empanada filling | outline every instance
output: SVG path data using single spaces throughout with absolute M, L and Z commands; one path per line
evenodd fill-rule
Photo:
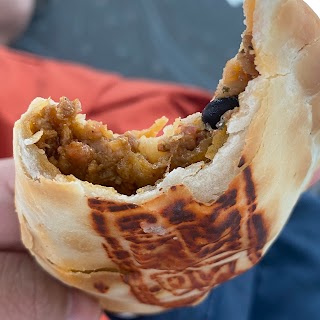
M 190 121 L 178 119 L 173 125 L 164 128 L 167 121 L 165 118 L 158 119 L 153 126 L 143 131 L 129 131 L 122 134 L 115 134 L 100 122 L 85 119 L 81 113 L 81 106 L 78 100 L 70 101 L 66 98 L 61 98 L 57 106 L 49 105 L 45 107 L 30 120 L 30 129 L 34 134 L 40 131 L 42 135 L 36 144 L 38 148 L 43 149 L 49 161 L 59 169 L 65 175 L 71 174 L 80 179 L 95 184 L 113 187 L 121 194 L 132 195 L 140 188 L 150 185 L 154 185 L 157 181 L 163 178 L 166 173 L 178 167 L 186 167 L 197 162 L 209 163 L 227 139 L 226 123 L 231 116 L 238 108 L 223 113 L 219 126 L 212 128 L 205 124 L 200 117 L 196 117 Z M 258 75 L 254 65 L 254 54 L 250 39 L 245 34 L 242 48 L 237 57 L 228 62 L 216 93 L 216 98 L 224 98 L 236 96 L 244 90 L 249 81 Z M 163 128 L 165 132 L 161 135 L 158 134 Z
M 115 134 L 100 122 L 87 120 L 80 114 L 81 106 L 79 100 L 71 101 L 65 98 L 61 98 L 58 106 L 46 106 L 30 122 L 31 131 L 35 133 L 39 131 L 43 132 L 41 138 L 36 144 L 39 148 L 44 150 L 49 161 L 53 164 L 64 174 L 72 174 L 82 180 L 101 185 L 114 187 L 118 192 L 128 195 L 135 193 L 137 189 L 149 185 L 154 185 L 156 181 L 162 178 L 165 173 L 179 167 L 185 167 L 193 163 L 201 161 L 208 162 L 212 160 L 213 154 L 226 142 L 227 136 L 225 128 L 217 130 L 206 130 L 200 116 L 191 125 L 178 120 L 162 136 L 156 136 L 166 123 L 166 119 L 160 119 L 149 129 L 142 131 L 129 131 L 123 134 Z

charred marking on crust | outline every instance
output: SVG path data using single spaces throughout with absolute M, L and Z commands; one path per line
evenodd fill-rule
M 128 258 L 124 258 L 125 255 L 125 253 L 122 257 L 120 252 L 120 257 L 117 256 L 117 255 L 119 251 L 123 251 L 121 248 L 117 247 L 111 247 L 111 248 L 107 245 L 106 244 L 102 244 L 102 245 L 108 256 L 109 257 L 111 258 L 113 262 L 117 264 L 119 268 L 119 272 L 123 274 L 127 272 L 130 272 L 135 269 L 131 261 L 130 260 L 130 256 L 128 252 Z
M 263 248 L 267 241 L 267 230 L 264 224 L 263 218 L 261 214 L 256 212 L 257 208 L 256 199 L 257 198 L 256 193 L 255 187 L 252 175 L 252 171 L 250 167 L 248 167 L 243 171 L 243 175 L 245 179 L 245 191 L 247 199 L 247 204 L 248 206 L 247 211 L 249 215 L 247 225 L 248 234 L 250 245 L 248 251 L 248 256 L 251 262 L 255 264 L 261 259 L 262 255 L 261 249 Z
M 157 222 L 157 218 L 154 216 L 150 214 L 146 213 L 140 213 L 138 214 L 125 216 L 117 219 L 117 223 L 119 227 L 122 231 L 140 231 L 141 229 L 141 225 L 140 225 L 142 221 L 146 221 L 148 223 L 153 224 Z
M 209 283 L 212 278 L 212 275 L 210 273 L 206 273 L 199 270 L 199 276 L 202 281 Z
M 181 276 L 174 276 L 169 278 L 168 279 L 168 283 L 169 283 L 171 287 L 181 288 L 185 282 L 185 279 Z
M 216 203 L 220 205 L 220 207 L 223 207 L 223 209 L 226 209 L 235 205 L 237 201 L 237 193 L 238 193 L 237 189 L 233 189 L 228 191 L 217 199 Z M 216 209 L 217 208 L 213 209 L 216 210 Z
M 231 261 L 229 264 L 229 267 L 232 274 L 234 274 L 236 269 L 236 265 L 237 261 L 233 260 L 235 261 Z
M 260 255 L 259 251 L 253 250 L 248 250 L 248 257 L 252 264 L 253 265 L 257 264 L 260 261 L 261 257 L 261 253 Z
M 150 291 L 151 292 L 155 293 L 161 291 L 161 287 L 156 285 L 157 286 L 154 286 L 149 289 Z
M 247 198 L 247 204 L 249 205 L 256 201 L 256 194 L 255 187 L 252 176 L 252 172 L 250 167 L 246 167 L 248 168 L 244 169 L 243 174 L 245 179 L 246 185 L 245 189 Z
M 100 211 L 105 211 L 106 207 L 105 201 L 101 200 L 97 198 L 88 198 L 88 206 L 92 209 L 94 209 Z
M 188 277 L 192 285 L 192 288 L 202 289 L 203 285 L 203 282 L 202 285 L 198 278 L 197 280 L 196 273 L 195 271 L 190 271 L 188 272 L 187 273 Z
M 267 233 L 261 214 L 254 214 L 252 217 L 252 221 L 254 228 L 256 236 L 257 242 L 257 248 L 259 249 L 263 248 L 267 240 Z
M 88 204 L 91 209 L 94 209 L 102 211 L 117 212 L 126 211 L 130 209 L 135 209 L 139 207 L 138 205 L 130 203 L 118 203 L 101 200 L 97 198 L 88 198 Z
M 254 202 L 248 209 L 249 212 L 254 213 L 256 211 L 257 207 L 257 206 Z
M 110 245 L 114 248 L 121 248 L 121 247 L 117 239 L 116 238 L 107 236 L 106 238 L 105 236 L 105 238 Z
M 116 212 L 125 211 L 131 209 L 131 210 L 134 209 L 138 208 L 139 206 L 135 204 L 127 203 L 129 204 L 123 204 L 115 205 L 117 204 L 112 205 L 111 204 L 108 208 L 110 212 Z
M 105 243 L 101 243 L 101 244 L 103 248 L 108 254 L 109 257 L 109 249 Z
M 131 235 L 126 236 L 126 240 L 132 243 L 131 247 L 133 248 L 131 249 L 137 249 L 138 252 L 141 244 L 143 246 L 145 247 L 150 244 L 151 241 L 150 238 L 147 238 L 148 235 L 146 235 L 143 233 L 141 233 L 141 236 L 137 237 L 137 235 L 129 236 Z M 171 240 L 172 240 L 172 238 L 169 234 L 169 236 L 159 236 L 153 235 L 152 243 L 156 246 L 156 247 L 162 245 Z
M 106 233 L 107 229 L 104 216 L 103 215 L 101 212 L 93 210 L 91 213 L 92 219 L 94 224 L 94 228 L 98 233 L 99 234 L 104 237 Z
M 224 265 L 226 270 L 220 274 L 217 278 L 217 280 L 216 284 L 219 284 L 224 282 L 232 278 L 238 274 L 240 273 L 238 272 L 237 274 L 236 270 L 236 266 L 237 262 L 238 261 L 235 260 L 231 261 Z M 213 268 L 212 271 L 214 272 L 220 267 L 215 267 L 217 268 Z
M 99 198 L 90 198 L 88 199 L 89 205 L 90 207 L 94 207 L 98 205 L 100 205 L 104 202 L 103 201 L 98 199 Z
M 253 265 L 261 258 L 261 251 L 267 239 L 263 217 L 257 214 L 256 195 L 250 167 L 244 169 L 244 178 L 243 190 L 236 186 L 230 189 L 223 195 L 210 207 L 186 198 L 180 198 L 180 186 L 174 186 L 162 199 L 172 197 L 171 204 L 166 206 L 167 201 L 157 203 L 163 203 L 163 208 L 156 207 L 162 214 L 158 217 L 150 212 L 153 207 L 111 202 L 94 199 L 88 202 L 92 210 L 92 219 L 95 229 L 105 240 L 103 246 L 108 256 L 118 267 L 122 277 L 138 300 L 144 303 L 170 308 L 194 304 L 211 288 L 229 279 L 238 274 L 236 261 L 229 261 L 237 252 L 246 250 L 241 241 L 240 227 L 245 211 L 248 216 L 247 227 L 249 246 L 247 255 Z M 169 231 L 167 235 L 145 234 L 141 226 L 141 222 L 149 224 L 160 224 Z M 164 290 L 176 298 L 172 301 L 163 301 L 159 295 Z M 244 195 L 247 200 L 243 207 L 238 209 L 236 200 Z M 113 237 L 109 229 L 110 224 L 119 231 L 119 236 Z M 144 272 L 149 269 L 154 269 L 160 272 L 150 275 Z M 215 264 L 219 266 L 209 267 Z M 152 282 L 147 281 L 151 278 Z
M 217 263 L 225 260 L 229 258 L 230 258 L 236 254 L 236 252 L 230 252 L 229 254 L 221 256 L 221 257 L 211 260 L 215 263 Z
M 114 253 L 116 257 L 120 260 L 126 259 L 126 258 L 130 257 L 130 255 L 127 251 L 121 250 L 117 251 L 114 252 Z
M 161 270 L 180 270 L 184 268 L 193 262 L 188 255 L 184 248 L 182 243 L 168 238 L 163 243 L 157 239 L 153 242 L 154 246 L 154 250 L 148 250 L 148 245 L 136 245 L 134 244 L 130 246 L 130 248 L 136 261 L 137 261 L 142 268 L 147 269 L 151 268 Z
M 250 244 L 250 247 L 248 256 L 252 263 L 255 264 L 260 260 L 262 256 L 262 252 L 261 251 L 266 243 L 267 241 L 268 234 L 267 229 L 265 226 L 262 215 L 260 213 L 256 213 L 252 215 L 248 221 L 248 232 Z
M 191 211 L 185 209 L 186 203 L 184 200 L 177 200 L 176 202 L 164 209 L 162 214 L 165 218 L 169 219 L 169 222 L 174 225 L 180 224 L 184 222 L 191 222 L 195 220 L 195 214 Z
M 241 156 L 238 166 L 238 168 L 241 168 L 245 163 L 245 157 L 243 156 Z
M 94 283 L 94 288 L 101 293 L 106 293 L 109 289 L 109 287 L 105 285 L 101 280 L 100 282 L 98 282 Z
M 227 214 L 227 217 L 222 224 L 222 228 L 224 229 L 228 229 L 229 228 L 232 230 L 234 230 L 240 226 L 241 219 L 241 215 L 239 211 L 240 210 L 235 209 L 233 210 Z
M 178 229 L 183 239 L 190 251 L 196 253 L 198 258 L 202 258 L 210 256 L 220 249 L 225 243 L 232 244 L 238 243 L 238 239 L 240 238 L 239 230 L 240 228 L 241 216 L 239 211 L 235 209 L 225 214 L 227 215 L 220 221 L 219 216 L 214 212 L 214 219 L 212 219 L 212 215 L 205 217 L 199 221 L 199 226 L 190 225 L 192 226 L 179 226 Z
M 216 223 L 210 223 L 212 218 L 212 216 L 215 216 L 214 212 L 209 218 L 210 219 L 207 224 L 203 225 L 204 228 L 205 226 L 206 236 L 211 238 L 209 238 L 210 242 L 219 240 L 223 234 L 226 230 L 231 230 L 229 231 L 236 230 L 240 225 L 241 219 L 241 215 L 239 211 L 240 210 L 235 209 L 231 211 L 224 214 L 227 215 L 221 219 L 221 222 L 219 222 L 214 220 L 212 221 Z M 208 221 L 204 220 L 204 224 Z
M 156 245 L 154 244 L 147 244 L 146 247 L 147 250 L 151 251 L 155 249 L 156 249 Z

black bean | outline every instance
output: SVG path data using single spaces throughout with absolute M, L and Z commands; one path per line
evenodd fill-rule
M 216 126 L 220 120 L 222 115 L 229 110 L 231 110 L 237 107 L 239 107 L 239 103 L 237 95 L 232 97 L 226 98 L 218 98 L 212 101 L 206 106 L 202 112 L 202 119 L 204 123 L 208 124 L 215 130 Z

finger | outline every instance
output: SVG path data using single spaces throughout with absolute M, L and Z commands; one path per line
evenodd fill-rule
M 19 319 L 48 320 L 54 320 L 58 319 L 65 320 L 98 320 L 101 314 L 101 310 L 96 302 L 84 294 L 64 286 L 43 271 L 27 253 L 0 253 L 0 319 L 21 320 Z
M 0 250 L 11 250 L 15 249 L 22 250 L 24 249 L 20 239 L 20 232 L 18 220 L 14 205 L 14 166 L 13 159 L 0 159 L 0 223 Z
M 88 296 L 84 293 L 77 290 L 72 290 L 71 297 L 71 306 L 67 313 L 67 320 L 89 320 L 93 319 L 97 320 L 101 318 L 102 314 L 102 311 L 98 303 L 92 298 Z M 104 320 L 109 320 L 108 318 Z
M 316 172 L 311 181 L 311 185 L 310 183 L 311 186 L 315 184 L 320 181 L 320 169 L 317 171 Z

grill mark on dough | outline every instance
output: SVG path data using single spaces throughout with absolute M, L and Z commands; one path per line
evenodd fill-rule
M 235 251 L 241 251 L 240 228 L 244 213 L 248 214 L 247 227 L 249 244 L 248 257 L 253 265 L 261 258 L 261 251 L 267 238 L 267 232 L 262 217 L 255 212 L 257 206 L 255 201 L 256 195 L 251 169 L 247 168 L 243 174 L 244 180 L 244 194 L 247 199 L 243 208 L 236 207 L 240 190 L 239 185 L 235 185 L 217 200 L 211 208 L 195 201 L 186 201 L 189 197 L 183 186 L 177 186 L 169 189 L 168 194 L 160 196 L 156 203 L 161 203 L 161 199 L 172 199 L 172 204 L 168 206 L 164 200 L 162 208 L 156 209 L 160 213 L 158 217 L 151 213 L 149 206 L 139 206 L 122 203 L 104 202 L 97 199 L 87 202 L 92 209 L 92 220 L 96 230 L 107 242 L 103 246 L 111 260 L 119 267 L 125 280 L 138 300 L 142 302 L 170 308 L 192 304 L 199 299 L 211 288 L 237 274 L 236 261 L 227 262 L 204 271 L 205 266 L 221 262 L 235 254 Z M 166 235 L 146 237 L 141 228 L 141 222 L 153 224 L 158 223 L 169 231 Z M 176 297 L 173 301 L 164 302 L 158 294 L 164 290 Z M 158 284 L 149 286 L 148 277 L 144 272 L 145 269 L 154 269 L 160 272 L 149 276 Z M 119 237 L 113 237 L 108 228 L 110 224 L 121 232 Z M 224 256 L 213 259 L 225 251 L 234 251 Z M 124 249 L 123 240 L 129 245 L 129 251 Z
M 243 175 L 246 183 L 245 190 L 247 198 L 247 204 L 249 205 L 255 202 L 256 198 L 256 192 L 255 187 L 252 176 L 252 171 L 250 166 L 249 166 L 243 170 Z

